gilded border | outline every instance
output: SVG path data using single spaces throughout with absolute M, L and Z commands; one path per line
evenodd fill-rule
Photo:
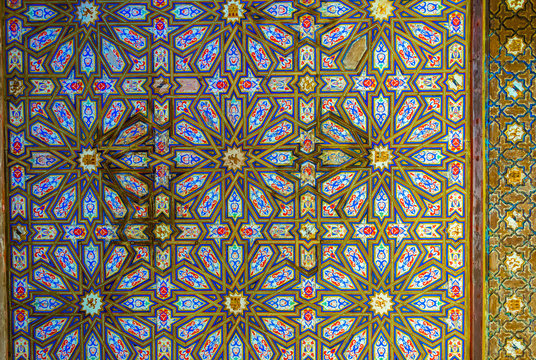
M 8 296 L 9 292 L 8 283 L 8 267 L 9 245 L 7 231 L 7 187 L 6 178 L 7 148 L 6 143 L 7 139 L 6 132 L 6 115 L 4 110 L 5 92 L 5 66 L 4 35 L 5 27 L 0 25 L 0 130 L 0 153 L 0 232 L 0 359 L 9 359 L 9 354 L 10 344 L 9 307 Z M 0 2 L 0 15 L 1 23 L 4 24 L 5 13 L 3 2 Z

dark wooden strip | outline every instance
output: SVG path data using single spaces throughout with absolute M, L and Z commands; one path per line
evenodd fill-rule
M 471 46 L 471 66 L 472 70 L 471 85 L 471 106 L 472 166 L 472 188 L 471 206 L 472 212 L 471 225 L 471 249 L 470 254 L 472 262 L 471 277 L 471 330 L 470 359 L 481 360 L 483 355 L 483 290 L 484 270 L 483 266 L 484 246 L 484 215 L 483 211 L 484 177 L 483 119 L 482 114 L 483 95 L 482 88 L 483 64 L 482 60 L 483 52 L 483 30 L 484 17 L 482 0 L 472 0 Z

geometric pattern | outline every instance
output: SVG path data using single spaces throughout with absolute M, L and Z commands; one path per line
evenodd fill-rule
M 486 33 L 486 41 L 489 45 L 486 66 L 488 71 L 486 127 L 487 150 L 486 157 L 487 164 L 486 199 L 487 208 L 486 280 L 487 294 L 485 311 L 487 324 L 485 328 L 487 359 L 515 358 L 528 359 L 536 358 L 535 333 L 533 315 L 536 310 L 534 299 L 534 271 L 536 270 L 534 236 L 536 225 L 534 217 L 534 151 L 536 147 L 536 137 L 532 112 L 536 103 L 536 98 L 533 86 L 535 78 L 534 41 L 536 12 L 530 1 L 489 1 L 489 24 Z
M 364 0 L 228 1 L 198 2 L 159 0 L 133 2 L 100 0 L 58 1 L 6 0 L 8 210 L 11 351 L 14 359 L 235 359 L 406 359 L 465 359 L 469 357 L 470 256 L 468 212 L 470 188 L 469 69 L 469 2 L 458 0 Z

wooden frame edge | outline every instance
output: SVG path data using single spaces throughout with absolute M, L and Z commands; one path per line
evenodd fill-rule
M 484 70 L 485 63 L 484 52 L 486 16 L 485 11 L 486 0 L 473 0 L 471 4 L 472 8 L 471 15 L 471 136 L 472 145 L 471 149 L 471 184 L 471 249 L 470 253 L 471 265 L 471 331 L 470 358 L 474 360 L 480 360 L 485 358 L 486 352 L 484 346 L 485 333 L 484 310 L 485 303 L 484 284 L 486 264 L 485 253 L 485 193 L 486 181 L 485 166 L 485 114 L 484 110 L 485 102 L 484 83 L 485 79 Z

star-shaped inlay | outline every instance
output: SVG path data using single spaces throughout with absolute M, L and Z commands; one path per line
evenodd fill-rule
M 393 16 L 393 13 L 396 8 L 393 4 L 393 0 L 372 0 L 368 9 L 370 16 L 374 18 L 378 22 L 382 23 L 389 20 L 389 18 Z
M 300 77 L 300 79 L 297 84 L 299 88 L 303 93 L 307 95 L 315 91 L 316 88 L 318 84 L 317 83 L 315 79 L 315 78 L 308 74 L 305 75 Z
M 307 39 L 311 39 L 314 43 L 316 34 L 316 30 L 322 26 L 320 25 L 315 25 L 315 19 L 311 14 L 306 14 L 299 17 L 299 22 L 296 24 L 288 25 L 300 33 L 300 40 Z
M 404 239 L 411 237 L 409 231 L 411 227 L 411 223 L 407 222 L 403 222 L 398 214 L 396 216 L 396 222 L 388 224 L 385 230 L 387 237 L 392 239 L 396 239 L 396 243 L 397 247 Z
M 323 289 L 325 288 L 318 284 L 316 280 L 316 276 L 308 277 L 302 276 L 299 284 L 295 288 L 296 290 L 300 290 L 300 297 L 307 300 L 314 299 L 317 295 L 317 290 Z
M 81 95 L 84 90 L 85 86 L 81 79 L 77 79 L 75 76 L 75 70 L 73 69 L 70 73 L 68 79 L 61 79 L 60 82 L 62 86 L 61 94 L 66 94 L 74 105 L 76 95 Z M 115 84 L 115 79 L 112 85 L 114 93 L 116 88 L 113 88 L 113 84 Z M 108 96 L 106 94 L 104 102 Z M 105 76 L 107 74 L 104 72 Z M 95 84 L 97 81 L 95 79 Z M 109 80 L 111 79 L 106 79 Z
M 463 223 L 460 222 L 456 220 L 452 220 L 454 221 L 448 223 L 446 231 L 447 235 L 449 239 L 458 240 L 464 237 L 464 228 Z
M 300 188 L 304 187 L 308 185 L 312 187 L 316 187 L 316 180 L 324 174 L 324 172 L 317 172 L 315 164 L 309 161 L 306 161 L 300 165 L 300 173 L 293 173 L 293 175 L 300 179 Z
M 177 290 L 178 289 L 173 283 L 171 279 L 171 274 L 167 275 L 169 276 L 163 277 L 159 275 L 156 275 L 156 279 L 154 284 L 147 288 L 155 291 L 156 295 L 159 299 L 164 300 L 170 298 L 172 295 L 173 290 Z
M 244 16 L 245 12 L 244 5 L 240 0 L 228 0 L 222 7 L 222 11 L 223 17 L 226 21 L 226 22 L 231 24 L 238 23 L 246 16 Z
M 223 165 L 225 168 L 234 172 L 242 170 L 246 163 L 247 158 L 245 153 L 242 148 L 237 146 L 232 146 L 234 147 L 229 147 L 224 150 L 223 155 L 222 161 L 223 159 Z
M 77 223 L 76 217 L 73 217 L 73 219 L 69 225 L 63 225 L 64 231 L 64 238 L 70 241 L 76 248 L 78 241 L 85 239 L 87 236 L 87 229 L 84 223 Z
M 396 96 L 399 97 L 402 92 L 410 90 L 409 81 L 412 75 L 404 75 L 401 70 L 397 66 L 395 75 L 389 75 L 385 81 L 385 85 L 388 91 L 396 91 Z
M 115 86 L 117 79 L 109 77 L 106 71 L 103 71 L 103 74 L 101 78 L 95 79 L 93 86 L 94 93 L 103 97 L 103 100 L 105 103 L 109 95 L 117 93 Z
M 153 34 L 153 40 L 156 41 L 161 40 L 168 41 L 169 37 L 168 35 L 175 31 L 179 27 L 175 26 L 169 26 L 167 18 L 160 16 L 152 19 L 152 26 L 148 26 L 144 27 L 147 31 Z
M 164 330 L 171 332 L 172 325 L 180 319 L 173 317 L 172 310 L 167 308 L 163 307 L 156 310 L 156 317 L 149 317 L 148 320 L 152 322 L 156 325 L 156 332 L 160 332 Z
M 118 240 L 117 230 L 119 225 L 112 225 L 108 217 L 104 216 L 104 222 L 101 224 L 96 226 L 95 230 L 95 234 L 98 240 L 105 240 L 105 247 L 107 247 L 111 240 Z
M 220 247 L 222 239 L 223 240 L 229 238 L 231 231 L 228 225 L 225 223 L 222 224 L 220 218 L 217 218 L 214 223 L 210 224 L 207 226 L 209 231 L 206 238 L 213 239 Z
M 164 241 L 169 239 L 172 233 L 172 231 L 170 225 L 162 222 L 162 223 L 157 224 L 154 229 L 153 232 L 156 238 L 161 241 Z
M 321 323 L 324 319 L 323 317 L 318 317 L 315 310 L 311 308 L 303 308 L 300 313 L 300 317 L 293 320 L 301 325 L 301 332 L 308 331 L 316 332 L 317 324 Z
M 103 305 L 102 296 L 98 293 L 92 292 L 88 292 L 82 297 L 82 301 L 80 303 L 81 311 L 85 312 L 86 316 L 90 316 L 92 317 L 97 315 L 101 312 Z
M 238 84 L 239 90 L 243 93 L 247 93 L 249 101 L 257 92 L 263 92 L 261 85 L 263 77 L 255 77 L 253 72 L 249 68 L 247 77 L 241 77 Z
M 370 310 L 375 314 L 373 315 L 378 316 L 381 318 L 388 315 L 393 309 L 394 304 L 393 301 L 393 297 L 388 293 L 381 291 L 377 291 L 379 292 L 375 292 L 373 296 L 369 297 L 369 301 L 368 303 Z
M 76 17 L 76 20 L 86 27 L 93 25 L 100 19 L 100 5 L 94 2 L 90 1 L 83 1 L 75 8 L 77 9 L 75 13 Z
M 356 76 L 351 76 L 355 86 L 352 87 L 352 91 L 359 91 L 362 96 L 366 96 L 366 93 L 369 92 L 374 91 L 377 85 L 377 82 L 375 77 L 367 74 L 367 70 L 365 66 L 360 74 Z
M 82 173 L 92 174 L 96 174 L 98 169 L 100 165 L 101 160 L 100 155 L 96 148 L 88 146 L 84 148 L 79 153 L 77 160 Z
M 323 142 L 315 136 L 315 129 L 307 130 L 300 128 L 300 134 L 297 138 L 292 141 L 292 143 L 300 143 L 300 149 L 303 153 L 308 154 L 312 153 L 315 149 L 315 144 Z
M 236 291 L 230 293 L 224 297 L 224 303 L 225 309 L 231 314 L 235 316 L 242 315 L 247 309 L 248 304 L 248 300 L 246 296 L 240 292 Z
M 378 144 L 373 146 L 373 147 L 369 154 L 369 158 L 371 166 L 376 170 L 380 171 L 385 169 L 389 169 L 393 162 L 394 157 L 392 151 L 388 145 Z
M 227 77 L 222 77 L 221 74 L 220 69 L 218 69 L 212 78 L 206 78 L 207 86 L 205 92 L 212 94 L 220 100 L 222 93 L 226 93 L 229 89 L 229 82 Z
M 313 223 L 308 221 L 308 222 L 302 224 L 299 231 L 302 237 L 308 241 L 313 240 L 318 232 L 318 230 L 316 226 L 317 225 Z
M 9 94 L 15 97 L 17 97 L 23 94 L 26 87 L 23 80 L 15 78 L 9 80 L 9 87 L 8 85 Z
M 240 233 L 241 237 L 248 240 L 249 241 L 249 245 L 252 246 L 257 239 L 259 239 L 263 238 L 262 232 L 262 225 L 255 223 L 255 221 L 251 218 L 250 218 L 247 224 L 243 224 L 240 229 Z
M 156 93 L 160 95 L 164 95 L 169 93 L 171 86 L 171 85 L 168 78 L 161 76 L 159 77 L 154 79 L 152 84 L 151 86 Z

